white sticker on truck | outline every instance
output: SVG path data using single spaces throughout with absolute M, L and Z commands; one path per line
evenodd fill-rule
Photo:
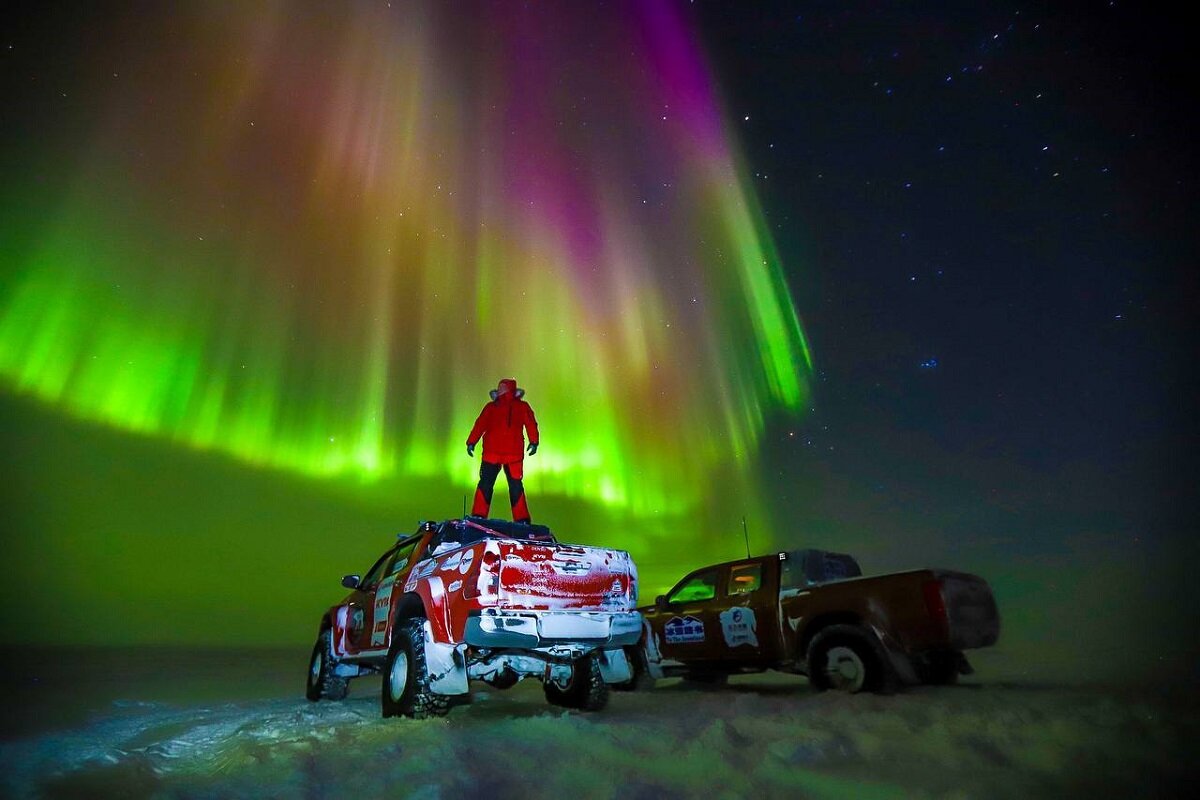
M 394 574 L 381 581 L 375 595 L 373 620 L 375 620 L 375 625 L 372 631 L 371 642 L 372 647 L 385 644 L 386 624 L 390 611 L 391 599 L 395 584 L 396 577 Z
M 720 612 L 720 620 L 726 645 L 732 648 L 742 645 L 760 646 L 756 635 L 756 619 L 752 609 L 745 607 L 737 607 Z
M 702 642 L 705 638 L 705 634 L 703 621 L 693 616 L 689 615 L 682 618 L 674 617 L 664 625 L 664 637 L 666 642 L 670 644 Z

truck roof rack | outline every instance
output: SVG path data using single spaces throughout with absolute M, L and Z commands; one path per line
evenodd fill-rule
M 536 541 L 541 540 L 553 541 L 554 538 L 549 526 L 526 523 L 518 523 L 507 520 L 474 516 L 467 516 L 461 521 L 474 525 L 514 538 Z

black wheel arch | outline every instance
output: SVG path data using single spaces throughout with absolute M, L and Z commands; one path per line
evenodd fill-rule
M 415 619 L 427 620 L 428 616 L 423 602 L 419 595 L 414 592 L 406 592 L 397 599 L 393 606 L 391 620 L 388 629 L 388 640 L 389 648 L 394 640 L 395 633 L 406 620 Z
M 797 661 L 802 663 L 806 661 L 809 648 L 813 639 L 824 630 L 835 625 L 852 625 L 866 628 L 863 618 L 855 612 L 843 611 L 845 612 L 833 612 L 820 615 L 809 621 L 804 627 L 798 640 L 795 654 Z
M 416 592 L 405 592 L 394 605 L 392 616 L 392 625 L 406 619 L 416 618 L 429 619 L 422 598 Z
M 873 669 L 867 690 L 876 693 L 891 694 L 898 688 L 901 677 L 887 647 L 874 628 L 861 622 L 854 623 L 838 623 L 824 626 L 815 633 L 809 644 L 809 651 L 818 641 L 818 637 L 825 639 L 827 635 L 835 640 L 848 638 L 858 643 L 868 651 L 863 654 L 870 659 Z M 811 684 L 814 680 L 812 666 L 805 655 L 806 671 Z

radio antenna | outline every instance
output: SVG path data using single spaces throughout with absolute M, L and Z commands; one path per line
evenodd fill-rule
M 463 498 L 463 518 L 465 518 L 467 514 L 466 511 L 466 495 L 464 494 L 462 500 Z
M 742 524 L 744 536 L 745 545 L 746 549 L 746 555 L 747 559 L 751 558 L 750 550 L 748 540 L 748 531 L 745 517 L 743 514 L 742 520 Z

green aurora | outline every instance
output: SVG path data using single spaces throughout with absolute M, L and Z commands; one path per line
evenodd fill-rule
M 36 633 L 12 619 L 5 638 L 85 641 L 211 639 L 290 641 L 344 572 L 357 569 L 420 516 L 454 516 L 478 466 L 462 453 L 462 440 L 497 377 L 516 375 L 540 418 L 544 448 L 526 463 L 531 509 L 568 539 L 609 542 L 639 556 L 647 594 L 699 560 L 728 557 L 743 514 L 756 532 L 769 529 L 771 516 L 755 489 L 756 452 L 768 417 L 804 411 L 812 363 L 767 225 L 742 167 L 695 35 L 666 5 L 597 18 L 562 6 L 491 37 L 504 18 L 462 20 L 432 3 L 399 10 L 358 8 L 344 16 L 273 9 L 152 17 L 72 65 L 93 96 L 65 146 L 30 142 L 29 160 L 60 177 L 43 188 L 29 167 L 6 190 L 0 242 L 0 376 L 8 422 L 5 442 L 23 466 L 8 503 L 6 593 L 51 590 Z M 547 31 L 596 28 L 622 54 L 599 76 Z M 165 632 L 151 609 L 178 602 L 180 623 Z M 653 543 L 681 538 L 687 552 L 655 557 Z M 273 608 L 244 611 L 270 590 Z

